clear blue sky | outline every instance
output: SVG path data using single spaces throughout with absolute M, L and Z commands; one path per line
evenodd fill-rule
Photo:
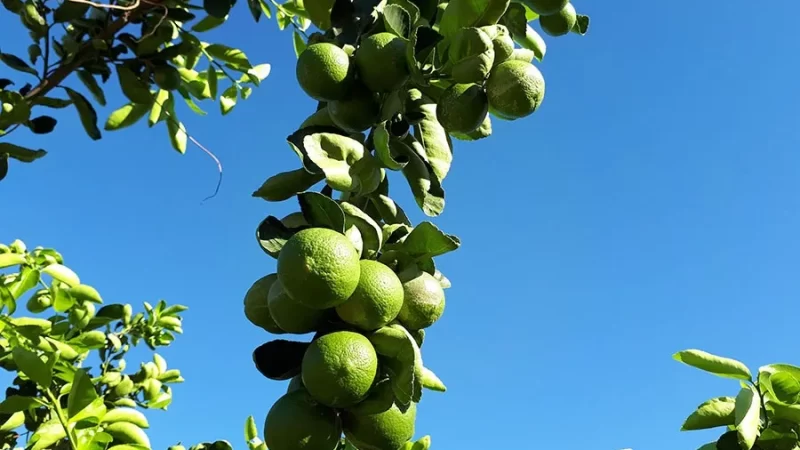
M 514 123 L 495 121 L 493 138 L 473 143 L 457 143 L 452 171 L 446 180 L 447 208 L 435 223 L 464 241 L 461 250 L 441 258 L 440 267 L 452 281 L 444 318 L 430 329 L 424 348 L 425 362 L 448 384 L 447 394 L 427 392 L 419 408 L 418 435 L 432 434 L 435 450 L 471 448 L 537 448 L 667 450 L 697 447 L 715 434 L 677 432 L 683 420 L 699 403 L 712 396 L 735 394 L 737 383 L 706 375 L 671 360 L 671 353 L 691 346 L 740 358 L 752 367 L 778 361 L 800 363 L 796 342 L 800 270 L 800 128 L 796 25 L 800 2 L 783 0 L 759 6 L 750 1 L 677 2 L 625 1 L 611 3 L 585 0 L 575 5 L 594 19 L 589 36 L 548 39 L 549 52 L 541 68 L 548 82 L 544 106 L 533 116 Z M 287 385 L 262 378 L 251 363 L 251 350 L 271 337 L 245 321 L 241 298 L 254 280 L 275 270 L 275 264 L 254 242 L 255 225 L 268 214 L 282 215 L 297 206 L 268 204 L 249 195 L 269 175 L 299 166 L 284 139 L 315 107 L 296 85 L 290 32 L 280 33 L 274 21 L 254 24 L 241 0 L 231 24 L 207 37 L 242 47 L 254 62 L 271 62 L 272 74 L 251 98 L 223 120 L 213 104 L 205 119 L 183 113 L 192 133 L 224 161 L 224 182 L 219 196 L 202 204 L 218 179 L 213 162 L 195 147 L 182 157 L 170 149 L 163 126 L 149 130 L 144 123 L 93 143 L 83 134 L 72 110 L 59 113 L 61 123 L 53 136 L 19 141 L 43 145 L 51 154 L 27 168 L 15 163 L 0 189 L 4 205 L 0 240 L 57 247 L 87 283 L 95 285 L 108 300 L 140 303 L 162 299 L 188 305 L 184 335 L 165 354 L 171 366 L 182 369 L 187 383 L 177 386 L 171 411 L 150 413 L 154 447 L 224 438 L 243 449 L 242 422 L 251 413 L 261 425 L 268 409 Z M 4 45 L 18 49 L 22 28 L 4 12 L 0 16 Z M 416 222 L 422 219 L 402 182 L 394 182 L 396 194 Z M 122 103 L 117 94 L 110 96 L 114 108 Z

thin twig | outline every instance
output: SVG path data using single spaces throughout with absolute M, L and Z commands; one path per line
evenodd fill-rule
M 45 39 L 45 48 L 43 58 L 43 67 L 42 78 L 46 78 L 49 71 L 50 44 L 51 37 L 50 36 L 50 32 L 52 25 L 47 27 Z
M 158 7 L 163 8 L 164 13 L 159 19 L 158 23 L 153 27 L 151 31 L 144 35 L 136 41 L 137 43 L 141 42 L 145 39 L 153 35 L 163 23 L 167 18 L 169 11 L 169 9 L 164 5 L 159 4 L 151 2 L 147 0 L 141 0 L 146 4 Z
M 125 6 L 106 4 L 97 3 L 89 0 L 67 0 L 72 2 L 77 3 L 87 4 L 100 9 L 111 9 L 127 11 L 131 11 L 139 7 L 140 3 L 140 0 L 135 0 L 132 5 Z
M 295 21 L 294 18 L 292 18 L 291 23 L 295 30 L 302 34 L 308 42 L 309 39 L 309 37 L 306 32 L 306 31 L 301 28 Z

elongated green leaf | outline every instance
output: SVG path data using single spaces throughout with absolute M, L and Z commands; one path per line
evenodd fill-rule
M 98 395 L 92 382 L 90 377 L 87 373 L 85 369 L 78 369 L 74 377 L 68 399 L 67 411 L 70 422 L 74 422 L 79 413 L 89 406 L 92 402 L 98 399 Z
M 9 143 L 4 142 L 0 142 L 0 154 L 6 154 L 12 158 L 22 162 L 29 163 L 45 156 L 48 153 L 42 149 L 33 150 Z
M 378 194 L 370 197 L 370 200 L 376 208 L 384 222 L 388 224 L 401 224 L 410 225 L 411 223 L 403 210 L 396 202 L 386 195 Z
M 389 4 L 384 7 L 383 14 L 384 25 L 386 30 L 404 39 L 408 39 L 410 36 L 411 27 L 412 25 L 410 12 L 398 4 Z
M 209 31 L 223 24 L 227 20 L 228 16 L 225 16 L 220 18 L 209 15 L 194 24 L 191 29 L 194 32 L 204 32 Z
M 43 268 L 42 272 L 65 284 L 71 288 L 80 284 L 80 280 L 76 273 L 69 268 L 61 264 L 55 263 L 57 264 L 51 264 Z
M 800 381 L 792 372 L 786 371 L 778 371 L 769 376 L 770 388 L 770 392 L 774 394 L 775 398 L 781 402 L 792 405 L 800 403 Z
M 416 202 L 425 214 L 430 217 L 438 216 L 444 210 L 445 204 L 445 193 L 440 182 L 435 175 L 431 166 L 422 159 L 418 154 L 424 154 L 424 149 L 421 148 L 421 144 L 409 134 L 403 142 L 407 144 L 403 150 L 409 159 L 409 163 L 402 171 L 408 181 Z M 416 146 L 416 150 L 411 148 Z
M 422 367 L 421 371 L 420 382 L 424 388 L 439 392 L 446 392 L 446 387 L 436 374 L 426 367 Z
M 344 233 L 346 226 L 345 214 L 340 205 L 330 198 L 317 192 L 310 191 L 298 194 L 297 198 L 304 217 L 311 226 L 329 228 L 338 232 Z
M 207 72 L 207 80 L 209 87 L 210 94 L 212 99 L 216 99 L 217 95 L 218 85 L 218 76 L 216 68 L 212 65 L 209 65 Z
M 733 425 L 735 421 L 734 411 L 735 407 L 735 399 L 732 397 L 718 397 L 709 400 L 701 404 L 685 421 L 681 429 L 683 431 L 696 430 Z
M 6 398 L 0 405 L 0 414 L 12 414 L 16 412 L 28 410 L 28 409 L 38 407 L 44 405 L 41 401 L 34 397 L 28 397 L 16 395 L 13 395 Z
M 252 67 L 246 55 L 242 50 L 230 47 L 220 44 L 213 44 L 206 47 L 204 51 L 214 58 L 240 68 L 250 68 Z
M 53 419 L 41 425 L 31 437 L 30 442 L 34 444 L 29 450 L 42 450 L 52 448 L 55 443 L 65 438 L 66 436 L 66 432 L 63 427 L 57 419 Z
M 309 18 L 313 24 L 322 30 L 328 30 L 331 26 L 331 14 L 336 0 L 319 0 L 317 1 L 309 1 L 305 5 Z M 280 14 L 280 9 L 278 11 Z
M 379 124 L 375 127 L 373 139 L 376 155 L 383 166 L 391 170 L 402 170 L 408 163 L 408 157 L 404 155 L 393 155 L 391 147 L 391 142 L 392 138 L 386 127 L 386 122 L 384 121 Z
M 259 0 L 247 0 L 248 7 L 254 20 L 259 23 L 262 13 L 262 12 Z
M 107 131 L 112 131 L 122 129 L 133 125 L 150 112 L 151 106 L 144 104 L 129 103 L 111 113 L 106 122 L 104 128 Z
M 79 113 L 81 123 L 89 137 L 94 140 L 99 140 L 102 136 L 100 131 L 97 126 L 97 115 L 95 110 L 93 107 L 83 95 L 67 87 L 64 87 L 70 99 Z
M 761 400 L 759 395 L 750 385 L 741 389 L 735 400 L 735 424 L 738 436 L 739 443 L 744 450 L 751 450 L 760 432 L 761 408 Z
M 38 59 L 38 58 L 42 56 L 42 51 L 41 47 L 37 44 L 32 44 L 28 46 L 28 53 L 29 59 L 31 62 L 31 64 L 35 65 Z
M 233 0 L 203 0 L 203 7 L 206 12 L 213 17 L 222 18 L 226 17 L 229 13 L 233 4 Z
M 488 25 L 496 24 L 506 11 L 510 4 L 510 0 L 453 0 L 449 1 L 439 24 L 439 32 L 446 37 L 450 37 L 454 35 L 461 29 L 467 27 L 478 27 Z
M 742 363 L 732 359 L 716 356 L 701 350 L 693 349 L 689 349 L 674 354 L 673 358 L 678 361 L 725 378 L 730 378 L 744 380 L 750 380 L 752 376 L 749 369 Z
M 305 50 L 307 46 L 305 42 L 300 34 L 297 30 L 293 30 L 293 45 L 296 56 L 299 57 L 301 53 Z
M 20 272 L 19 278 L 8 287 L 15 300 L 19 300 L 25 293 L 37 285 L 41 276 L 40 271 L 29 266 L 24 266 Z
M 356 206 L 346 202 L 341 202 L 340 205 L 345 214 L 345 227 L 356 226 L 359 230 L 361 234 L 363 243 L 362 252 L 362 259 L 374 259 L 380 251 L 383 241 L 383 237 L 381 227 L 367 214 Z
M 152 103 L 153 98 L 147 85 L 126 65 L 116 65 L 117 76 L 123 93 L 131 102 L 140 104 L 149 105 Z
M 32 104 L 44 106 L 49 108 L 58 109 L 62 109 L 67 107 L 72 104 L 70 100 L 48 97 L 39 97 L 32 100 Z
M 151 127 L 165 118 L 165 114 L 163 114 L 163 109 L 165 104 L 169 101 L 170 95 L 170 91 L 165 90 L 161 89 L 157 93 L 153 104 L 151 108 L 148 120 L 148 126 Z
M 106 100 L 103 89 L 98 83 L 96 79 L 92 74 L 85 70 L 78 70 L 77 73 L 78 78 L 84 85 L 98 104 L 105 106 L 106 104 Z
M 166 122 L 169 138 L 173 148 L 182 154 L 186 152 L 187 140 L 188 136 L 183 125 L 179 120 L 175 112 L 174 103 L 174 98 L 170 92 L 167 102 L 165 102 L 164 111 L 166 114 Z
M 539 34 L 528 25 L 528 21 L 532 20 L 527 18 L 527 10 L 523 5 L 516 3 L 512 3 L 509 7 L 504 15 L 501 19 L 500 23 L 506 26 L 511 34 L 513 40 L 523 48 L 533 52 L 537 60 L 542 61 L 546 53 L 546 43 Z
M 364 146 L 359 142 L 349 137 L 338 134 L 322 132 L 305 135 L 302 144 L 309 159 L 324 172 L 327 183 L 333 188 L 345 192 L 354 192 L 360 190 L 360 182 L 353 169 L 352 162 L 362 159 L 365 153 Z
M 25 375 L 44 389 L 49 388 L 52 380 L 52 369 L 34 353 L 21 347 L 13 347 L 12 352 L 14 361 L 19 368 Z
M 23 254 L 9 253 L 0 254 L 0 269 L 18 265 L 22 264 L 26 262 L 26 258 Z M 2 147 L 0 147 L 0 153 L 2 153 Z
M 273 216 L 267 216 L 259 225 L 256 230 L 256 238 L 260 246 L 265 253 L 274 258 L 277 258 L 280 251 L 286 242 L 296 231 L 289 228 L 277 218 Z
M 412 232 L 408 235 L 403 243 L 403 249 L 411 256 L 417 260 L 432 258 L 456 250 L 460 245 L 460 240 L 455 236 L 446 234 L 433 224 L 427 221 L 421 223 L 414 228 Z
M 12 69 L 30 74 L 35 76 L 39 73 L 35 69 L 29 66 L 25 61 L 18 57 L 12 54 L 8 53 L 0 53 L 0 60 Z
M 237 102 L 238 94 L 238 88 L 234 85 L 232 85 L 223 92 L 219 99 L 221 111 L 222 115 L 227 115 L 235 106 Z
M 67 0 L 68 1 L 63 1 L 59 7 L 55 9 L 53 19 L 57 23 L 64 23 L 79 19 L 84 17 L 90 6 L 89 4 L 75 2 Z
M 425 150 L 420 155 L 425 162 L 430 165 L 439 182 L 443 181 L 449 171 L 452 160 L 452 144 L 447 133 L 438 120 L 436 114 L 437 103 L 417 90 L 409 90 L 409 97 L 413 99 L 417 105 L 419 111 L 423 116 L 422 120 L 415 126 L 415 137 L 422 144 L 420 148 Z
M 305 191 L 324 178 L 323 174 L 312 174 L 303 169 L 292 170 L 294 171 L 283 172 L 271 177 L 264 182 L 260 188 L 253 192 L 252 196 L 262 198 L 267 201 L 276 202 L 286 200 L 300 193 Z

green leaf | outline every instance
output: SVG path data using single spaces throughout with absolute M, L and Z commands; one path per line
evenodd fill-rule
M 80 120 L 84 129 L 91 139 L 96 140 L 102 139 L 101 133 L 97 126 L 97 115 L 95 110 L 83 95 L 67 87 L 64 87 L 70 99 L 79 113 Z
M 47 389 L 51 386 L 52 376 L 51 368 L 34 353 L 21 347 L 15 347 L 11 350 L 14 361 L 22 373 L 36 383 L 43 389 Z
M 383 19 L 386 30 L 404 39 L 408 39 L 410 36 L 411 27 L 412 25 L 410 13 L 401 6 L 396 4 L 389 4 L 384 7 L 383 13 Z
M 53 296 L 53 307 L 56 312 L 66 312 L 75 305 L 75 300 L 69 292 L 69 290 L 58 288 L 52 285 L 51 290 L 54 291 Z
M 157 93 L 153 104 L 151 108 L 148 120 L 148 126 L 151 127 L 165 118 L 165 114 L 163 114 L 163 108 L 166 102 L 168 102 L 170 97 L 170 91 L 165 90 L 161 89 Z
M 77 71 L 77 75 L 79 79 L 90 92 L 97 103 L 103 106 L 107 105 L 103 89 L 99 85 L 97 81 L 93 75 L 87 71 L 82 69 Z
M 345 192 L 357 192 L 361 189 L 359 177 L 351 163 L 363 159 L 365 152 L 363 144 L 349 137 L 333 133 L 324 132 L 308 134 L 303 137 L 302 144 L 306 154 L 311 161 L 324 172 L 327 183 L 333 188 Z
M 383 241 L 383 237 L 381 227 L 366 213 L 354 205 L 344 201 L 339 204 L 345 215 L 345 227 L 348 228 L 354 226 L 358 228 L 362 237 L 363 244 L 362 251 L 362 259 L 374 259 L 380 251 Z
M 586 34 L 588 31 L 590 23 L 590 16 L 578 14 L 576 23 L 574 27 L 573 27 L 571 31 L 582 36 Z
M 401 170 L 408 164 L 408 158 L 403 155 L 392 155 L 392 137 L 388 131 L 386 125 L 386 120 L 377 125 L 374 130 L 373 141 L 375 148 L 375 152 L 383 167 L 396 171 Z
M 199 21 L 192 26 L 191 30 L 194 32 L 204 32 L 209 31 L 223 24 L 227 20 L 228 16 L 220 17 L 220 18 L 209 15 Z
M 34 444 L 29 450 L 42 450 L 52 448 L 54 444 L 66 437 L 66 431 L 56 418 L 41 425 L 30 438 L 30 442 Z
M 69 100 L 61 99 L 57 98 L 45 97 L 39 97 L 32 100 L 32 105 L 39 105 L 55 109 L 62 109 L 68 107 L 73 103 Z
M 18 279 L 10 285 L 9 290 L 15 300 L 19 300 L 23 294 L 36 286 L 40 280 L 40 271 L 32 268 L 28 266 L 24 266 L 21 271 Z
M 30 74 L 35 76 L 39 74 L 35 69 L 29 66 L 25 61 L 18 57 L 12 54 L 6 53 L 0 53 L 0 60 L 12 69 Z
M 446 392 L 446 387 L 443 382 L 439 379 L 437 375 L 428 368 L 422 367 L 421 372 L 420 380 L 421 384 L 424 388 L 439 392 Z
M 216 68 L 212 65 L 209 65 L 207 72 L 207 80 L 211 97 L 212 99 L 216 99 L 217 95 L 218 83 L 218 76 Z
M 125 128 L 135 124 L 151 110 L 151 106 L 144 104 L 129 103 L 111 113 L 106 122 L 104 129 L 107 131 L 113 131 Z
M 37 44 L 32 44 L 28 46 L 28 53 L 29 59 L 31 62 L 31 64 L 35 65 L 38 59 L 38 58 L 42 56 L 42 51 L 41 47 Z
M 0 91 L 0 104 L 2 104 L 2 108 L 0 108 L 0 129 L 6 129 L 12 125 L 25 123 L 30 119 L 31 109 L 29 105 L 23 96 L 17 92 L 13 91 Z
M 416 0 L 413 2 L 410 0 L 388 0 L 386 3 L 387 6 L 394 5 L 401 7 L 409 16 L 410 20 L 410 27 L 412 28 L 416 25 L 422 15 L 421 6 L 425 7 L 427 13 L 434 14 L 438 0 Z M 407 34 L 405 38 L 409 37 Z M 419 7 L 418 4 L 422 4 Z M 427 15 L 425 17 L 427 20 Z M 385 15 L 385 8 L 384 13 Z
M 42 269 L 42 272 L 65 284 L 71 288 L 80 284 L 80 280 L 76 273 L 67 267 L 61 264 L 55 263 L 47 266 Z
M 8 288 L 0 283 L 0 306 L 4 306 L 8 308 L 8 313 L 9 315 L 13 314 L 16 310 L 16 301 L 14 296 Z
M 226 17 L 229 13 L 233 5 L 233 0 L 203 0 L 203 7 L 206 12 L 213 17 L 222 18 Z
M 268 379 L 281 381 L 290 379 L 300 373 L 303 356 L 310 343 L 277 339 L 261 345 L 254 350 L 253 355 L 253 360 L 258 371 Z
M 24 6 L 21 0 L 2 0 L 3 6 L 10 12 L 15 14 L 19 14 L 22 10 Z
M 534 56 L 541 62 L 546 54 L 546 43 L 539 34 L 528 25 L 527 10 L 523 5 L 513 2 L 499 22 L 508 28 L 513 40 L 523 48 L 534 52 Z
M 800 381 L 793 373 L 786 371 L 778 371 L 769 376 L 770 386 L 770 390 L 774 395 L 776 399 L 783 403 L 792 405 L 800 403 Z
M 34 150 L 8 143 L 0 142 L 0 154 L 7 154 L 8 156 L 21 162 L 30 163 L 40 158 L 44 157 L 47 153 L 45 150 L 41 149 Z
M 253 416 L 249 416 L 246 421 L 245 425 L 244 434 L 246 442 L 250 442 L 258 438 L 258 429 Z
M 733 359 L 716 356 L 701 350 L 689 349 L 674 354 L 673 358 L 678 361 L 693 367 L 712 373 L 721 377 L 750 381 L 752 376 L 749 369 L 742 363 Z
M 235 106 L 237 102 L 238 92 L 236 85 L 232 85 L 224 91 L 220 97 L 220 106 L 222 115 L 227 115 Z
M 419 224 L 413 230 L 406 238 L 403 243 L 403 250 L 416 260 L 421 260 L 435 257 L 456 250 L 460 245 L 460 241 L 457 237 L 446 234 L 433 224 L 427 221 Z
M 262 11 L 267 18 L 272 18 L 272 11 L 270 6 L 268 2 L 264 0 L 259 0 L 260 6 Z
M 262 13 L 260 4 L 260 0 L 247 0 L 248 7 L 254 20 L 258 23 L 261 17 Z
M 259 225 L 256 230 L 256 238 L 263 251 L 274 258 L 277 258 L 280 251 L 286 242 L 296 231 L 286 227 L 280 220 L 273 216 L 267 216 Z
M 295 29 L 293 32 L 293 44 L 295 53 L 298 58 L 302 52 L 306 49 L 306 44 L 299 32 Z
M 182 123 L 179 121 L 175 112 L 174 103 L 174 98 L 170 92 L 170 94 L 164 108 L 166 115 L 166 126 L 172 147 L 180 153 L 184 154 L 186 150 L 188 136 Z
M 331 229 L 344 234 L 346 228 L 345 214 L 340 205 L 330 198 L 317 192 L 310 191 L 302 193 L 297 196 L 301 211 L 304 217 L 309 224 L 314 227 L 323 227 Z
M 440 182 L 433 172 L 433 168 L 418 155 L 425 152 L 420 143 L 410 135 L 404 141 L 407 145 L 403 147 L 405 155 L 409 158 L 409 162 L 402 171 L 408 181 L 416 202 L 425 214 L 430 217 L 438 216 L 444 210 L 445 202 L 445 193 Z M 411 148 L 416 146 L 416 150 Z
M 84 17 L 90 6 L 89 4 L 75 2 L 69 0 L 65 0 L 55 9 L 53 19 L 54 23 L 64 23 L 73 21 Z
M 766 407 L 770 414 L 770 418 L 774 420 L 777 419 L 796 423 L 800 423 L 800 405 L 786 405 L 771 401 L 766 403 Z
M 299 169 L 280 173 L 273 176 L 266 180 L 259 189 L 253 192 L 252 196 L 261 198 L 268 201 L 277 202 L 286 200 L 298 194 L 307 190 L 324 178 L 323 174 L 311 174 L 303 168 Z
M 741 389 L 735 400 L 735 424 L 740 444 L 744 450 L 751 450 L 759 434 L 761 417 L 761 400 L 759 395 L 750 385 Z
M 23 254 L 9 253 L 0 254 L 0 269 L 18 265 L 26 263 L 26 258 Z M 2 148 L 0 143 L 0 153 L 3 153 Z
M 506 11 L 510 4 L 510 0 L 451 0 L 447 5 L 439 25 L 439 32 L 446 37 L 450 37 L 456 34 L 460 29 L 468 27 L 477 27 L 496 24 Z
M 204 116 L 208 114 L 198 106 L 193 99 L 185 87 L 182 86 L 177 89 L 178 92 L 192 111 L 199 115 Z M 210 83 L 203 85 L 208 87 L 208 91 L 210 96 Z
M 98 396 L 90 377 L 87 373 L 85 369 L 77 369 L 68 398 L 67 409 L 68 415 L 71 423 L 76 421 L 72 419 L 76 416 L 94 401 Z
M 145 84 L 127 65 L 116 65 L 117 76 L 123 93 L 131 102 L 140 104 L 149 105 L 152 103 L 153 98 L 147 84 Z
M 266 63 L 254 66 L 246 71 L 242 76 L 239 81 L 242 83 L 249 81 L 258 87 L 262 81 L 267 78 L 271 71 L 271 65 Z M 246 99 L 246 95 L 242 94 L 243 99 Z M 243 92 L 245 88 L 242 88 Z
M 328 30 L 331 26 L 331 15 L 335 0 L 316 0 L 305 3 L 305 7 L 311 21 L 311 22 L 321 30 Z
M 449 171 L 452 160 L 452 144 L 447 133 L 438 120 L 436 116 L 436 110 L 437 106 L 434 101 L 417 90 L 414 90 L 409 93 L 410 96 L 418 95 L 420 103 L 419 108 L 423 114 L 423 118 L 415 127 L 415 137 L 422 144 L 420 148 L 425 151 L 420 155 L 425 162 L 430 165 L 440 184 L 444 179 Z
M 0 414 L 13 414 L 13 413 L 39 407 L 43 405 L 41 401 L 34 397 L 30 397 L 15 395 L 13 395 L 6 398 L 0 405 Z
M 698 430 L 733 425 L 735 421 L 734 411 L 735 407 L 735 399 L 732 397 L 717 397 L 709 400 L 703 403 L 687 418 L 682 426 L 681 431 Z
M 225 62 L 237 67 L 244 68 L 250 68 L 252 67 L 247 57 L 243 51 L 239 49 L 233 48 L 220 44 L 211 44 L 205 48 L 205 52 L 214 58 Z

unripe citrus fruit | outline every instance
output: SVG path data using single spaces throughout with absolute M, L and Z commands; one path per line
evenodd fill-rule
M 277 274 L 270 274 L 261 278 L 254 283 L 247 292 L 244 299 L 244 310 L 246 318 L 255 325 L 273 334 L 281 334 L 285 332 L 276 324 L 269 311 L 268 304 L 268 297 L 269 291 L 273 284 L 278 279 Z
M 292 378 L 291 379 L 287 387 L 287 393 L 290 393 L 299 390 L 305 390 L 305 387 L 303 385 L 301 375 L 297 375 Z
M 333 44 L 327 43 L 318 43 L 309 46 L 300 54 L 296 66 L 296 76 L 299 84 L 306 94 L 319 101 L 331 101 L 344 98 L 348 93 L 353 79 L 349 56 L 340 48 Z
M 377 414 L 367 415 L 343 414 L 344 435 L 360 450 L 380 450 L 399 449 L 413 437 L 415 431 L 416 409 L 416 404 L 412 402 L 404 414 L 395 404 L 389 410 Z
M 523 3 L 535 12 L 541 16 L 545 16 L 555 14 L 564 8 L 569 2 L 569 0 L 525 0 Z
M 345 99 L 330 102 L 327 107 L 330 117 L 335 125 L 345 131 L 350 132 L 360 132 L 369 128 L 378 121 L 380 112 L 380 106 L 376 94 L 370 91 L 361 84 L 357 84 Z
M 379 262 L 371 260 L 360 260 L 361 269 L 359 283 L 353 295 L 344 303 L 336 307 L 336 312 L 342 320 L 363 330 L 370 331 L 383 327 L 396 318 L 402 306 L 404 294 L 402 284 L 396 274 L 387 266 Z
M 417 330 L 429 327 L 441 317 L 445 308 L 445 294 L 438 280 L 428 273 L 415 268 L 401 272 L 399 276 L 403 283 L 404 293 L 404 302 L 398 317 L 401 323 L 409 330 Z
M 335 411 L 320 404 L 313 399 L 304 390 L 298 390 L 284 395 L 276 401 L 268 413 L 265 422 L 264 432 L 266 444 L 270 450 L 334 450 L 339 443 L 341 435 L 341 423 Z
M 377 355 L 370 341 L 363 335 L 349 331 L 336 331 L 322 336 L 312 342 L 306 351 L 302 360 L 301 371 L 303 384 L 314 399 L 327 406 L 339 408 L 344 408 L 354 405 L 365 398 L 377 374 Z
M 278 278 L 291 298 L 313 308 L 322 309 L 334 307 L 346 301 L 356 289 L 360 273 L 360 254 L 348 239 L 342 234 L 326 228 L 308 228 L 295 233 L 285 244 L 278 256 L 277 265 Z
M 473 84 L 455 84 L 447 89 L 440 98 L 436 109 L 437 119 L 448 132 L 468 133 L 479 127 L 487 115 L 489 106 L 487 96 L 480 86 Z
M 518 60 L 509 60 L 502 63 L 493 69 L 487 83 L 486 87 L 489 104 L 493 112 L 497 112 L 500 117 L 509 120 L 523 118 L 533 113 L 542 103 L 545 93 L 545 82 L 541 73 L 534 65 Z
M 378 93 L 389 92 L 397 89 L 405 83 L 409 76 L 409 71 L 406 58 L 406 44 L 400 37 L 388 32 L 381 32 L 363 39 L 355 54 L 355 61 L 361 81 L 370 90 Z
M 540 25 L 543 31 L 552 36 L 562 36 L 568 34 L 573 28 L 577 21 L 577 13 L 574 7 L 571 3 L 568 3 L 562 10 L 555 14 L 547 16 L 541 16 L 539 19 Z
M 451 76 L 456 83 L 479 83 L 483 81 L 491 70 L 495 58 L 494 49 L 491 37 L 479 28 L 463 28 L 455 36 L 448 50 L 449 60 L 452 65 Z
M 268 297 L 268 305 L 271 316 L 277 325 L 287 333 L 303 334 L 315 331 L 323 316 L 324 312 L 323 310 L 311 308 L 291 298 L 284 290 L 280 280 L 276 280 L 271 286 Z

